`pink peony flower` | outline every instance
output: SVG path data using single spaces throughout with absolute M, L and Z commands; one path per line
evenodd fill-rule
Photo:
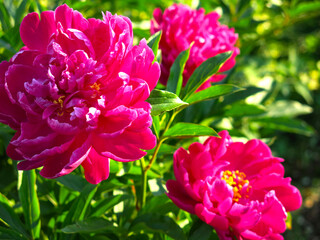
M 156 84 L 160 74 L 158 63 L 151 64 L 155 56 L 143 39 L 138 46 L 132 46 L 133 36 L 131 21 L 127 18 L 106 12 L 102 19 L 86 19 L 78 12 L 73 10 L 66 5 L 62 5 L 55 10 L 42 12 L 40 18 L 37 13 L 28 14 L 22 21 L 20 29 L 21 38 L 25 45 L 11 60 L 0 64 L 0 121 L 17 130 L 6 151 L 12 159 L 23 160 L 18 165 L 18 170 L 28 170 L 43 166 L 40 174 L 47 178 L 55 178 L 69 173 L 82 164 L 86 179 L 93 185 L 109 177 L 109 159 L 126 162 L 141 159 L 146 153 L 140 149 L 152 149 L 157 141 L 150 128 L 152 121 L 150 114 L 151 105 L 145 101 Z
M 268 146 L 259 140 L 253 139 L 244 144 L 240 142 L 233 142 L 226 130 L 219 133 L 221 138 L 213 137 L 208 138 L 204 144 L 193 143 L 186 152 L 182 147 L 174 153 L 174 171 L 176 180 L 167 180 L 168 195 L 175 204 L 182 209 L 196 215 L 202 220 L 213 227 L 221 239 L 248 239 L 252 240 L 259 239 L 284 239 L 281 235 L 286 229 L 285 221 L 287 216 L 286 212 L 296 210 L 301 206 L 302 200 L 299 190 L 290 184 L 291 178 L 284 178 L 284 169 L 281 163 L 284 159 L 273 157 Z
M 235 58 L 240 52 L 238 48 L 234 46 L 237 40 L 238 35 L 234 33 L 234 29 L 230 29 L 226 26 L 219 23 L 218 20 L 220 16 L 217 12 L 212 12 L 206 15 L 204 13 L 204 9 L 194 10 L 185 5 L 179 4 L 174 4 L 162 13 L 160 9 L 155 9 L 153 14 L 155 19 L 151 21 L 151 33 L 153 34 L 158 31 L 162 30 L 162 37 L 160 41 L 159 47 L 162 51 L 161 73 L 160 82 L 165 85 L 167 83 L 171 67 L 174 61 L 181 51 L 188 49 L 191 43 L 195 42 L 191 49 L 189 59 L 186 64 L 183 74 L 183 84 L 185 85 L 196 68 L 207 59 L 228 51 L 233 51 L 232 56 L 223 65 L 219 71 L 220 73 L 231 69 L 235 64 Z M 211 86 L 211 82 L 216 82 L 222 80 L 226 75 L 216 74 L 207 80 L 201 87 L 201 90 Z

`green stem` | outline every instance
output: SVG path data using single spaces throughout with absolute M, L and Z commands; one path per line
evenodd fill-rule
M 140 209 L 144 206 L 146 199 L 147 180 L 147 172 L 145 170 L 145 162 L 143 157 L 142 159 L 141 157 L 140 162 L 142 177 L 142 182 L 141 191 L 140 202 L 140 206 L 137 207 Z
M 183 108 L 176 110 L 172 113 L 172 115 L 165 128 L 162 134 L 162 136 L 157 139 L 157 144 L 154 151 L 149 163 L 146 167 L 145 163 L 144 158 L 140 159 L 140 163 L 142 175 L 142 189 L 141 193 L 140 206 L 137 208 L 141 209 L 144 206 L 146 198 L 147 180 L 147 173 L 150 168 L 151 170 L 151 168 L 153 164 L 156 159 L 158 153 L 162 144 L 167 138 L 168 137 L 163 137 L 164 133 L 168 130 L 172 123 L 175 117 Z

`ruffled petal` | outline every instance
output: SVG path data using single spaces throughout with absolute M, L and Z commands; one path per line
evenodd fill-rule
M 91 148 L 90 152 L 86 159 L 81 164 L 85 171 L 85 174 L 86 180 L 92 184 L 97 184 L 104 180 L 106 180 L 109 176 L 109 159 L 98 154 L 94 149 L 95 148 Z

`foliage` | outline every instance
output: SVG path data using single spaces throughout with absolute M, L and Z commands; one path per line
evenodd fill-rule
M 0 180 L 0 239 L 115 239 L 200 239 L 217 239 L 212 229 L 191 215 L 179 209 L 166 196 L 165 181 L 174 178 L 172 168 L 172 153 L 180 146 L 188 146 L 191 141 L 203 141 L 204 136 L 213 136 L 223 129 L 228 129 L 234 138 L 243 139 L 259 138 L 270 144 L 275 156 L 286 158 L 285 165 L 293 179 L 293 184 L 298 186 L 304 195 L 305 200 L 303 209 L 292 214 L 292 230 L 286 233 L 287 239 L 309 239 L 320 234 L 316 223 L 317 216 L 307 215 L 312 209 L 319 212 L 319 194 L 313 190 L 320 186 L 319 169 L 312 166 L 319 164 L 320 155 L 318 147 L 320 140 L 315 129 L 320 129 L 318 120 L 320 116 L 320 90 L 319 77 L 320 63 L 317 59 L 320 48 L 320 30 L 318 23 L 320 19 L 320 7 L 318 1 L 261 1 L 231 0 L 195 1 L 187 0 L 182 2 L 194 7 L 203 6 L 207 12 L 217 9 L 222 14 L 222 22 L 235 29 L 239 36 L 238 46 L 241 51 L 236 67 L 229 71 L 228 76 L 224 81 L 200 92 L 194 92 L 208 76 L 214 74 L 218 69 L 220 64 L 228 58 L 227 53 L 208 60 L 196 70 L 186 87 L 182 87 L 182 74 L 185 63 L 189 56 L 188 50 L 180 54 L 173 66 L 167 88 L 159 84 L 148 100 L 153 106 L 153 130 L 157 137 L 158 143 L 155 149 L 148 151 L 148 157 L 132 163 L 123 163 L 111 161 L 109 178 L 98 185 L 91 185 L 84 180 L 82 170 L 78 169 L 71 174 L 54 180 L 42 178 L 37 170 L 21 173 L 16 170 L 16 163 L 6 156 L 5 149 L 14 132 L 7 126 L 0 124 Z M 102 11 L 108 11 L 130 17 L 134 23 L 134 33 L 137 43 L 142 37 L 149 39 L 149 23 L 154 8 L 159 7 L 163 9 L 171 5 L 173 1 L 147 0 L 116 1 L 36 0 L 3 0 L 0 4 L 0 43 L 1 61 L 10 59 L 23 45 L 19 36 L 19 26 L 23 17 L 30 12 L 38 12 L 55 8 L 63 3 L 83 13 L 85 17 L 100 17 Z M 156 36 L 148 42 L 156 54 L 158 41 Z M 208 73 L 201 68 L 205 66 L 213 66 Z

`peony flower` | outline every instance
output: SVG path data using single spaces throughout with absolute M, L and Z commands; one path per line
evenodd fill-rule
M 291 178 L 284 178 L 284 170 L 281 158 L 273 157 L 268 146 L 256 138 L 245 143 L 233 142 L 226 130 L 219 133 L 221 138 L 213 137 L 208 138 L 204 144 L 193 143 L 186 152 L 182 147 L 174 153 L 174 173 L 177 180 L 167 180 L 168 197 L 179 207 L 184 210 L 197 215 L 200 219 L 214 228 L 221 239 L 248 239 L 252 240 L 261 239 L 284 239 L 281 235 L 286 229 L 285 221 L 287 216 L 287 212 L 295 210 L 301 206 L 302 200 L 299 190 L 290 184 Z
M 150 128 L 152 121 L 150 114 L 151 105 L 145 101 L 156 84 L 160 74 L 158 63 L 151 64 L 155 56 L 143 39 L 138 46 L 132 46 L 133 34 L 130 20 L 122 16 L 113 15 L 109 12 L 103 15 L 103 20 L 95 19 L 85 19 L 80 13 L 63 4 L 55 10 L 42 12 L 40 18 L 37 13 L 28 14 L 22 21 L 20 29 L 21 38 L 25 45 L 11 60 L 0 64 L 0 121 L 17 131 L 7 149 L 8 156 L 17 160 L 24 160 L 18 163 L 18 170 L 28 170 L 43 166 L 40 174 L 47 178 L 56 178 L 69 173 L 80 165 L 84 168 L 86 180 L 95 184 L 109 177 L 109 159 L 126 162 L 141 159 L 146 153 L 140 149 L 152 149 L 157 141 Z
M 228 51 L 233 51 L 232 55 L 222 66 L 219 72 L 224 72 L 232 68 L 235 64 L 235 58 L 240 52 L 238 48 L 234 46 L 237 40 L 238 35 L 234 33 L 234 29 L 230 29 L 226 26 L 219 23 L 218 20 L 220 16 L 217 12 L 212 12 L 206 15 L 204 13 L 204 9 L 194 10 L 185 5 L 179 4 L 173 4 L 162 13 L 160 9 L 155 9 L 153 15 L 155 20 L 151 20 L 151 33 L 153 34 L 158 31 L 162 30 L 162 35 L 159 46 L 162 52 L 161 73 L 160 82 L 165 85 L 167 83 L 171 67 L 174 61 L 181 52 L 189 48 L 191 43 L 195 42 L 191 49 L 189 59 L 186 64 L 183 74 L 183 84 L 185 85 L 196 68 L 203 62 L 209 58 Z M 216 82 L 222 80 L 226 75 L 215 74 L 204 83 L 200 88 L 203 89 L 211 86 L 211 82 Z

